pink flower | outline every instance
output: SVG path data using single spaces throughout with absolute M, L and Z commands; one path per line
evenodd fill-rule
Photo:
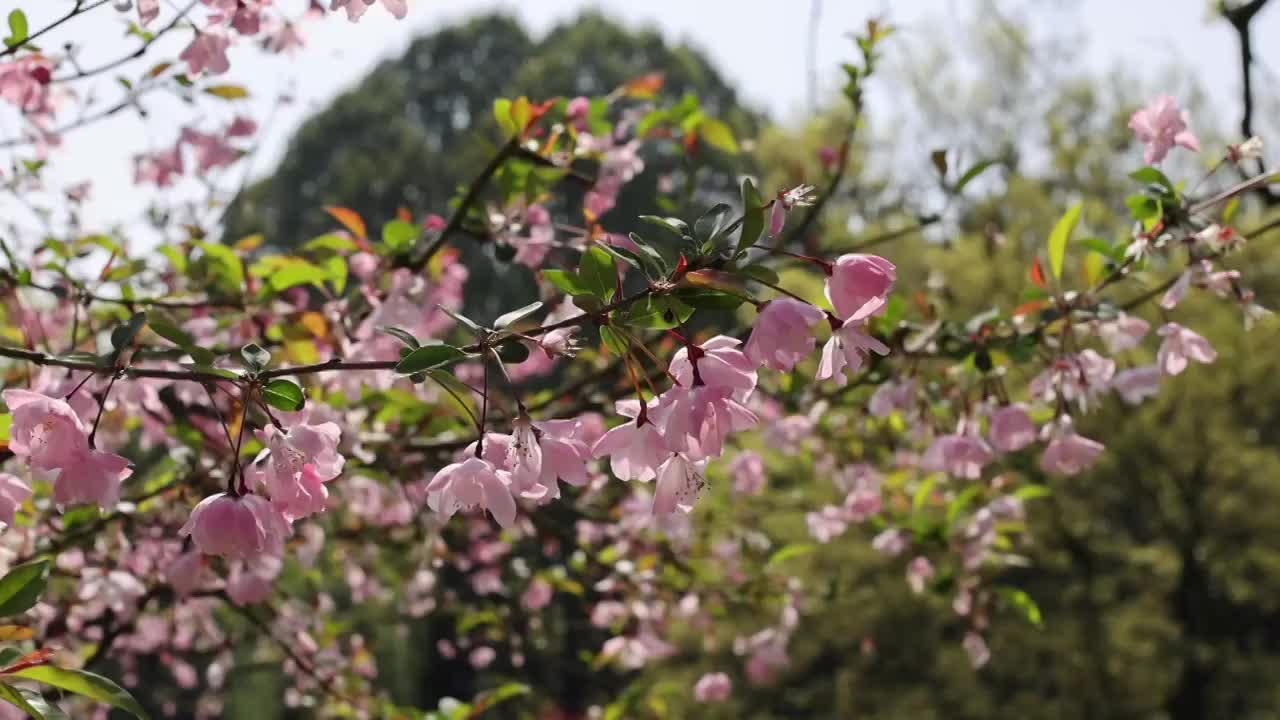
M 916 556 L 907 566 L 907 581 L 914 594 L 919 594 L 924 591 L 928 583 L 936 574 L 935 568 L 926 556 Z
M 1196 152 L 1200 150 L 1198 139 L 1188 129 L 1189 115 L 1184 111 L 1179 111 L 1175 100 L 1166 94 L 1158 97 L 1147 107 L 1134 112 L 1131 117 L 1128 126 L 1133 130 L 1138 141 L 1146 145 L 1144 153 L 1144 163 L 1153 164 L 1161 162 L 1170 150 L 1176 145 Z
M 77 414 L 66 401 L 25 390 L 12 389 L 3 391 L 3 398 L 13 416 L 9 448 L 16 455 L 26 457 L 34 468 L 61 470 L 54 484 L 54 501 L 60 505 L 94 503 L 104 508 L 113 507 L 117 501 L 121 482 L 131 474 L 128 460 L 118 455 L 90 448 L 84 426 Z
M 515 522 L 516 506 L 509 484 L 510 474 L 496 469 L 491 462 L 472 457 L 462 462 L 449 465 L 439 471 L 427 486 L 429 507 L 449 517 L 461 510 L 486 509 L 502 527 L 509 527 Z
M 1162 378 L 1162 373 L 1159 367 L 1155 365 L 1148 365 L 1127 370 L 1117 373 L 1112 383 L 1113 387 L 1126 403 L 1133 405 L 1137 405 L 1147 398 L 1157 394 Z
M 773 237 L 777 237 L 781 232 L 785 226 L 786 219 L 788 208 L 779 200 L 774 201 L 771 211 L 768 232 L 769 236 Z
M 850 518 L 846 508 L 828 505 L 823 507 L 820 511 L 806 513 L 805 519 L 809 534 L 819 543 L 828 543 L 832 539 L 841 535 L 847 530 Z
M 811 327 L 825 318 L 825 313 L 813 305 L 787 297 L 770 300 L 760 313 L 745 348 L 745 354 L 753 363 L 781 371 L 790 371 L 801 360 L 814 349 L 815 341 Z
M 921 466 L 932 472 L 944 472 L 954 477 L 973 480 L 981 479 L 983 467 L 993 459 L 993 453 L 990 446 L 979 437 L 966 434 L 943 435 L 934 440 L 922 459 Z
M 257 495 L 234 496 L 219 492 L 202 500 L 192 511 L 187 521 L 178 533 L 182 536 L 190 536 L 197 549 L 204 554 L 221 556 L 231 559 L 248 559 L 264 554 L 280 554 L 291 529 L 287 520 L 273 508 L 270 502 Z
M 703 474 L 704 463 L 693 462 L 676 452 L 670 456 L 658 469 L 652 512 L 656 515 L 664 515 L 671 514 L 678 510 L 685 513 L 690 513 L 706 484 Z
M 32 494 L 31 490 L 20 478 L 8 473 L 0 473 L 0 520 L 8 526 L 13 525 L 17 510 Z
M 697 375 L 706 386 L 730 388 L 741 400 L 750 394 L 757 384 L 756 366 L 738 347 L 741 343 L 736 338 L 720 335 L 709 339 L 694 351 L 698 371 Z M 690 350 L 683 346 L 674 354 L 669 366 L 669 372 L 682 387 L 689 388 L 695 386 L 694 365 L 690 360 Z
M 517 492 L 521 492 L 538 482 L 542 474 L 542 450 L 531 420 L 526 416 L 519 416 L 512 422 L 512 441 L 509 448 L 509 457 L 506 465 L 510 470 L 512 488 Z
M 591 451 L 585 440 L 585 430 L 581 419 L 561 419 L 535 422 L 534 426 L 540 434 L 540 443 L 542 454 L 542 467 L 539 483 L 546 488 L 548 497 L 557 498 L 560 494 L 557 479 L 578 487 L 585 485 L 588 481 L 586 463 L 591 457 Z
M 1190 287 L 1194 272 L 1189 269 L 1181 274 L 1175 282 L 1164 294 L 1159 302 L 1160 307 L 1165 310 L 1172 310 L 1182 301 Z
M 1150 330 L 1150 324 L 1141 318 L 1125 314 L 1121 315 L 1113 320 L 1098 325 L 1098 332 L 1108 352 L 1113 355 L 1123 351 L 1137 346 Z
M 1064 418 L 1052 432 L 1051 439 L 1041 458 L 1040 468 L 1049 474 L 1076 475 L 1092 466 L 1104 448 L 1103 444 L 1077 434 L 1072 430 L 1069 418 Z
M 1001 408 L 993 412 L 990 417 L 989 435 L 991 443 L 997 450 L 1005 453 L 1018 451 L 1034 442 L 1036 438 L 1036 427 L 1021 404 L 1013 404 Z
M 139 24 L 144 28 L 159 15 L 160 7 L 159 8 L 160 0 L 137 0 L 137 8 L 139 15 Z
M 253 605 L 263 602 L 270 597 L 274 580 L 279 574 L 282 568 L 282 559 L 273 555 L 260 555 L 245 561 L 239 561 L 232 564 L 226 584 L 226 593 L 237 606 Z
M 694 687 L 694 695 L 696 700 L 701 703 L 722 702 L 728 698 L 732 691 L 732 680 L 724 673 L 718 672 L 705 674 L 699 678 Z
M 614 475 L 625 481 L 631 480 L 648 481 L 655 478 L 658 466 L 664 462 L 670 453 L 665 440 L 655 423 L 646 416 L 641 419 L 639 402 L 632 400 L 616 402 L 615 408 L 620 414 L 635 419 L 610 430 L 598 439 L 592 448 L 593 457 L 610 456 L 610 466 Z
M 521 603 L 529 611 L 536 612 L 547 606 L 553 597 L 555 591 L 548 582 L 541 578 L 534 578 L 521 597 Z
M 908 535 L 904 530 L 896 528 L 888 528 L 877 534 L 872 541 L 872 548 L 879 552 L 892 556 L 898 555 L 905 551 L 909 545 Z
M 991 655 L 987 644 L 984 638 L 980 635 L 973 632 L 968 632 L 962 640 L 962 645 L 971 663 L 972 667 L 976 669 L 982 667 L 989 662 Z
M 56 469 L 72 464 L 88 452 L 87 432 L 77 414 L 66 401 L 22 389 L 9 389 L 0 394 L 12 414 L 9 448 L 16 456 L 26 457 L 33 467 L 43 469 Z
M 113 507 L 118 501 L 121 483 L 132 474 L 128 459 L 112 453 L 96 450 L 89 450 L 62 469 L 54 483 L 53 499 L 60 507 L 84 503 L 95 504 L 104 509 Z
M 839 328 L 834 330 L 831 337 L 824 346 L 816 376 L 818 380 L 833 379 L 841 386 L 848 382 L 844 372 L 855 373 L 861 368 L 865 357 L 870 351 L 883 356 L 889 354 L 889 348 L 877 339 L 864 332 L 865 319 L 881 308 L 885 302 L 883 298 L 877 298 L 860 307 L 857 313 L 850 316 Z
M 590 110 L 590 102 L 589 98 L 582 96 L 578 96 L 569 101 L 566 108 L 566 119 L 579 131 L 585 131 L 589 129 L 588 121 Z
M 339 476 L 346 459 L 336 450 L 340 439 L 340 429 L 335 423 L 328 422 L 316 425 L 297 424 L 285 433 L 270 425 L 258 434 L 272 453 L 261 478 L 270 496 L 273 506 L 290 521 L 325 511 L 329 493 L 323 484 Z
M 153 183 L 158 187 L 166 187 L 172 185 L 176 176 L 181 176 L 184 171 L 184 164 L 180 145 L 176 145 L 173 149 L 138 155 L 134 157 L 134 184 Z
M 1171 376 L 1179 374 L 1188 366 L 1190 359 L 1203 364 L 1213 363 L 1217 357 L 1216 352 L 1204 337 L 1176 323 L 1169 322 L 1157 331 L 1164 339 L 1157 353 L 1157 364 L 1163 373 Z
M 213 75 L 224 73 L 230 68 L 226 53 L 231 42 L 223 29 L 211 25 L 197 33 L 189 45 L 180 53 L 179 58 L 188 64 L 190 74 L 196 75 L 205 72 Z
M 882 307 L 896 280 L 896 267 L 889 261 L 876 255 L 860 254 L 847 254 L 838 258 L 831 268 L 826 287 L 826 296 L 839 318 L 847 320 L 855 316 L 868 317 Z M 866 311 L 867 305 L 875 305 L 875 311 Z
M 735 398 L 730 387 L 704 385 L 687 389 L 675 386 L 662 395 L 654 418 L 664 426 L 663 436 L 670 451 L 685 453 L 693 461 L 722 455 L 724 442 L 730 433 L 745 430 L 757 424 L 758 418 L 755 414 Z
M 729 474 L 735 478 L 733 488 L 735 493 L 746 495 L 755 495 L 760 493 L 766 482 L 766 471 L 763 459 L 758 453 L 750 450 L 743 450 L 734 457 L 729 466 Z
M 486 646 L 480 646 L 473 649 L 468 655 L 468 661 L 471 666 L 476 669 L 483 669 L 487 667 L 496 659 L 497 655 L 496 651 L 492 647 Z
M 199 583 L 205 560 L 199 551 L 191 550 L 182 553 L 165 567 L 165 578 L 179 597 L 188 595 L 195 590 Z
M 886 417 L 895 411 L 906 412 L 912 409 L 916 399 L 917 385 L 911 378 L 899 381 L 887 381 L 879 386 L 868 402 L 868 410 L 874 417 Z
M 198 173 L 204 173 L 211 169 L 218 167 L 224 167 L 234 164 L 241 156 L 241 151 L 228 143 L 224 137 L 199 131 L 188 127 L 182 129 L 180 136 L 180 143 L 188 144 L 195 150 Z

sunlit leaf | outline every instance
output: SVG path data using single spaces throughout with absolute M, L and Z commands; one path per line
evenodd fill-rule
M 334 206 L 327 206 L 323 209 L 356 237 L 363 240 L 368 238 L 365 223 L 359 214 L 353 210 L 344 207 Z
M 46 586 L 49 560 L 43 558 L 12 568 L 0 581 L 0 617 L 8 617 L 20 614 L 35 605 Z

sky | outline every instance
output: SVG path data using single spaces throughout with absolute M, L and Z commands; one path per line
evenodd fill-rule
M 256 117 L 263 127 L 247 173 L 254 176 L 268 173 L 281 156 L 294 129 L 338 93 L 354 85 L 379 62 L 400 55 L 414 37 L 482 11 L 502 10 L 517 16 L 537 34 L 589 8 L 597 8 L 626 23 L 657 27 L 671 40 L 686 42 L 704 51 L 751 105 L 782 121 L 793 120 L 806 111 L 809 94 L 806 66 L 810 51 L 810 0 L 410 0 L 410 16 L 398 22 L 380 8 L 371 9 L 357 25 L 335 15 L 307 26 L 307 48 L 291 58 L 270 56 L 250 47 L 233 52 L 231 71 L 217 81 L 245 85 L 253 93 L 248 100 L 227 102 L 204 96 L 194 105 L 154 95 L 143 98 L 147 119 L 127 112 L 66 135 L 65 145 L 50 157 L 49 186 L 54 189 L 87 179 L 93 184 L 83 217 L 87 226 L 132 222 L 144 209 L 151 192 L 133 187 L 131 156 L 141 150 L 172 145 L 181 123 L 209 129 L 223 125 L 240 112 Z M 1235 35 L 1225 23 L 1211 20 L 1208 0 L 1007 0 L 996 5 L 1012 11 L 1028 10 L 1038 31 L 1078 38 L 1080 64 L 1101 72 L 1121 67 L 1140 76 L 1174 65 L 1189 68 L 1209 91 L 1212 108 L 1234 124 L 1239 116 L 1239 67 Z M 968 0 L 820 0 L 815 53 L 822 92 L 838 87 L 838 63 L 850 56 L 847 34 L 873 16 L 885 17 L 905 34 L 959 23 L 983 4 Z M 48 50 L 69 42 L 84 47 L 78 61 L 85 65 L 112 58 L 137 41 L 122 37 L 126 17 L 107 5 L 60 28 L 41 44 Z M 183 29 L 153 47 L 146 57 L 122 66 L 122 73 L 135 79 L 161 59 L 173 59 L 192 35 Z M 0 0 L 0 13 L 22 6 L 35 29 L 62 13 L 70 0 Z M 1275 85 L 1280 64 L 1280 43 L 1256 42 L 1262 85 Z M 1280 38 L 1280 6 L 1265 9 L 1255 23 L 1255 38 Z M 0 212 L 28 227 L 38 228 L 38 219 L 11 199 L 0 199 Z M 107 98 L 120 95 L 113 77 L 79 85 L 75 91 Z M 0 113 L 0 138 L 14 135 L 16 118 Z M 28 158 L 30 150 L 0 148 L 0 168 L 9 166 L 11 153 Z M 238 186 L 246 169 L 238 167 L 224 185 Z M 287 105 L 274 100 L 284 92 L 293 98 Z M 297 0 L 277 0 L 286 8 Z

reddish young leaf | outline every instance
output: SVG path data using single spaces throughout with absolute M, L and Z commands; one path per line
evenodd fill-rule
M 1030 276 L 1033 283 L 1038 287 L 1042 289 L 1047 289 L 1047 285 L 1040 259 L 1037 257 L 1034 261 L 1030 272 Z
M 1042 309 L 1048 305 L 1047 300 L 1032 300 L 1017 307 L 1012 311 L 1012 315 L 1017 316 L 1023 316 Z
M 324 210 L 357 238 L 364 241 L 367 237 L 367 232 L 365 224 L 363 220 L 359 214 L 353 210 L 344 207 L 332 206 L 325 206 Z
M 655 72 L 638 77 L 624 84 L 621 89 L 623 93 L 631 97 L 644 99 L 651 98 L 663 87 L 665 79 L 664 74 L 660 72 Z
M 400 206 L 397 210 L 397 218 L 402 221 L 408 223 L 412 223 L 413 221 L 412 213 L 407 208 Z

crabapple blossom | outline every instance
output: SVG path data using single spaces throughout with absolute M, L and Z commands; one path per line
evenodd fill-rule
M 962 433 L 940 436 L 931 444 L 922 459 L 921 467 L 933 472 L 943 472 L 957 478 L 975 480 L 981 478 L 983 467 L 995 457 L 991 447 L 978 436 Z
M 1013 404 L 998 409 L 991 413 L 989 421 L 989 438 L 992 445 L 1001 452 L 1015 452 L 1024 448 L 1036 440 L 1036 428 L 1026 411 L 1025 407 L 1020 404 Z
M 865 332 L 865 320 L 884 306 L 884 297 L 872 299 L 862 306 L 838 328 L 834 329 L 831 337 L 824 346 L 816 376 L 818 380 L 833 379 L 842 387 L 849 380 L 844 373 L 855 373 L 860 370 L 866 356 L 872 352 L 881 355 L 888 355 L 890 351 L 889 347 L 879 340 Z
M 17 510 L 32 494 L 30 487 L 19 478 L 9 473 L 0 473 L 0 520 L 7 526 L 13 525 Z
M 289 523 L 265 498 L 250 494 L 237 496 L 219 492 L 202 500 L 192 511 L 179 533 L 183 537 L 190 536 L 196 547 L 201 553 L 235 559 L 248 559 L 264 554 L 281 554 L 285 539 L 292 533 Z
M 706 485 L 705 479 L 703 474 L 705 463 L 692 461 L 678 453 L 674 453 L 658 468 L 653 503 L 653 513 L 659 515 L 671 514 L 678 510 L 685 513 L 691 512 Z
M 1099 324 L 1098 333 L 1109 353 L 1113 355 L 1137 346 L 1150 330 L 1150 324 L 1141 318 L 1126 314 L 1122 314 L 1112 320 Z
M 855 316 L 868 317 L 882 307 L 896 280 L 896 266 L 880 256 L 854 253 L 840 256 L 831 266 L 825 289 L 826 296 L 838 317 L 847 320 Z M 866 311 L 867 305 L 875 305 L 875 310 Z
M 1144 161 L 1149 164 L 1156 164 L 1162 161 L 1170 150 L 1176 146 L 1196 152 L 1200 150 L 1199 140 L 1188 128 L 1189 116 L 1187 112 L 1179 110 L 1175 99 L 1167 95 L 1161 95 L 1146 107 L 1135 111 L 1130 118 L 1128 125 L 1134 132 L 1137 139 L 1146 146 L 1144 153 Z
M 1046 473 L 1064 475 L 1077 475 L 1092 466 L 1104 448 L 1103 444 L 1075 433 L 1071 425 L 1070 418 L 1064 417 L 1054 426 L 1049 429 L 1049 442 L 1041 457 L 1040 466 Z
M 277 510 L 287 518 L 293 520 L 324 511 L 328 495 L 325 483 L 334 479 L 341 473 L 345 460 L 337 450 L 341 432 L 336 423 L 327 422 L 313 425 L 302 423 L 294 425 L 285 433 L 271 424 L 258 433 L 271 452 L 270 457 L 259 477 Z
M 729 473 L 734 479 L 733 488 L 735 493 L 746 495 L 755 495 L 760 493 L 766 482 L 767 477 L 763 458 L 753 450 L 744 450 L 735 455 L 729 466 Z
M 189 595 L 197 588 L 204 565 L 204 559 L 200 552 L 193 550 L 189 550 L 182 553 L 165 567 L 165 578 L 178 596 L 183 596 Z
M 719 335 L 708 340 L 691 351 L 688 347 L 682 347 L 672 357 L 668 369 L 675 381 L 683 388 L 692 388 L 698 384 L 696 378 L 700 378 L 702 383 L 711 388 L 723 387 L 732 390 L 739 400 L 743 400 L 755 389 L 757 382 L 756 366 L 738 347 L 742 343 L 735 338 Z
M 486 509 L 502 527 L 510 527 L 515 520 L 516 507 L 510 486 L 510 472 L 496 469 L 490 461 L 472 457 L 462 462 L 450 464 L 437 472 L 426 488 L 429 495 L 429 504 L 432 509 L 449 517 L 461 510 Z
M 732 681 L 724 672 L 703 674 L 694 685 L 694 694 L 697 701 L 703 703 L 722 702 L 728 699 L 732 691 Z
M 1127 404 L 1136 405 L 1158 393 L 1163 374 L 1159 366 L 1155 365 L 1148 365 L 1129 369 L 1117 373 L 1111 385 Z
M 666 441 L 656 424 L 648 417 L 648 408 L 642 414 L 640 402 L 633 400 L 621 400 L 614 405 L 618 413 L 632 420 L 610 430 L 598 439 L 592 448 L 593 457 L 609 456 L 612 473 L 621 480 L 634 480 L 647 481 L 655 478 L 658 466 L 662 464 L 670 454 Z
M 824 319 L 825 315 L 822 310 L 810 304 L 786 297 L 771 300 L 765 304 L 758 317 L 744 349 L 746 355 L 753 363 L 781 371 L 789 371 L 815 348 L 812 326 Z
M 1218 355 L 1208 341 L 1197 333 L 1177 323 L 1170 322 L 1161 327 L 1157 332 L 1164 339 L 1157 353 L 1157 365 L 1164 374 L 1172 376 L 1179 374 L 1186 368 L 1191 360 L 1204 364 L 1212 364 Z

